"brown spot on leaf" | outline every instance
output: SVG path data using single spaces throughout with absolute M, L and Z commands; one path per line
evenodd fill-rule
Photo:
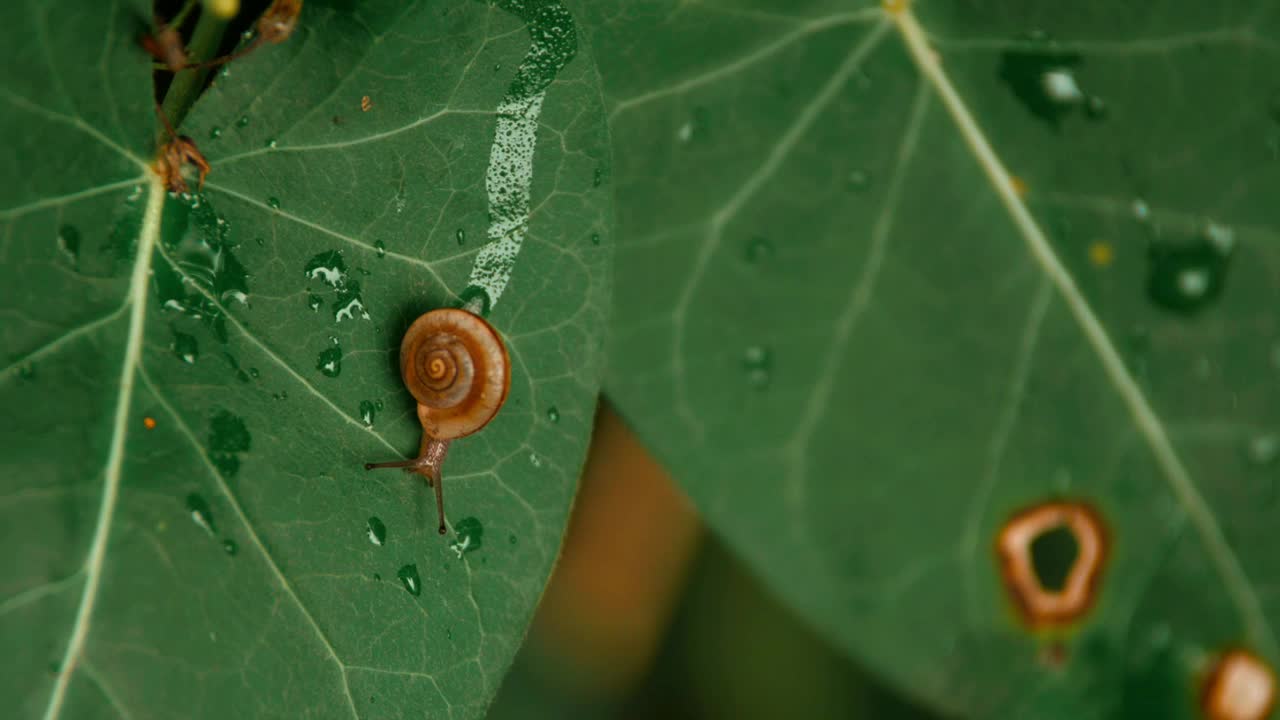
M 1083 502 L 1052 501 L 1033 506 L 1016 514 L 1007 521 L 998 534 L 995 548 L 1006 589 L 1025 622 L 1032 628 L 1041 629 L 1063 626 L 1081 617 L 1093 606 L 1108 550 L 1108 536 L 1101 517 L 1095 509 Z M 1076 550 L 1060 583 L 1050 583 L 1038 569 L 1033 557 L 1033 544 L 1054 532 L 1068 532 Z

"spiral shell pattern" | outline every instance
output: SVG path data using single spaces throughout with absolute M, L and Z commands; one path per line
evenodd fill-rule
M 441 309 L 428 312 L 416 319 L 404 336 L 400 358 L 402 378 L 418 403 L 418 414 L 425 432 L 433 438 L 446 440 L 466 436 L 482 428 L 494 417 L 505 401 L 509 385 L 510 366 L 504 343 L 493 328 L 482 317 L 461 309 Z

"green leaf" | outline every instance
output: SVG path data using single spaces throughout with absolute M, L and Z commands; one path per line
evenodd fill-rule
M 150 4 L 137 0 L 97 10 L 78 2 L 8 4 L 0 16 L 13 59 L 0 72 L 5 183 L 1 186 L 0 403 L 8 409 L 0 423 L 0 516 L 8 544 L 0 568 L 0 695 L 10 717 L 479 717 L 519 644 L 555 557 L 587 442 L 602 365 L 601 333 L 611 284 L 609 245 L 591 241 L 611 221 L 610 194 L 595 181 L 608 153 L 595 67 L 575 40 L 574 19 L 554 2 L 411 4 L 371 2 L 349 10 L 308 2 L 292 39 L 259 49 L 221 73 L 183 125 L 213 166 L 198 195 L 167 195 L 149 166 L 155 152 L 150 60 L 135 42 L 150 18 Z M 364 473 L 363 462 L 399 459 L 416 451 L 421 431 L 396 365 L 401 333 L 418 313 L 457 303 L 471 284 L 485 291 L 513 364 L 507 405 L 484 430 L 453 444 L 444 471 L 451 535 L 437 536 L 434 500 L 421 479 L 398 472 Z
M 909 693 L 949 713 L 1027 717 L 1191 717 L 1213 652 L 1238 644 L 1276 663 L 1280 565 L 1273 550 L 1280 410 L 1278 147 L 1274 75 L 1280 15 L 1258 2 L 1208 6 L 1194 3 L 919 2 L 902 14 L 832 2 L 691 3 L 651 0 L 590 14 L 615 145 L 620 267 L 607 391 L 710 521 L 772 586 L 838 644 Z M 1003 583 L 994 548 L 998 532 L 1016 511 L 1055 499 L 1087 502 L 1101 513 L 1112 540 L 1091 608 L 1077 621 L 1047 633 L 1029 630 Z

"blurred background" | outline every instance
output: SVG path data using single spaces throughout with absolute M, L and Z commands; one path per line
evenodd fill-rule
M 938 718 L 892 693 L 864 670 L 825 645 L 817 633 L 788 611 L 701 525 L 691 506 L 610 407 L 600 406 L 592 445 L 562 553 L 527 639 L 488 716 L 493 720 L 540 720 L 554 718 L 638 720 L 642 718 L 763 720 L 784 717 L 878 718 L 929 720 Z

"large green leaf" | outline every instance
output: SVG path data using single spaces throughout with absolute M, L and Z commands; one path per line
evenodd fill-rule
M 10 53 L 1 75 L 3 161 L 0 319 L 2 432 L 0 510 L 6 549 L 0 564 L 0 703 L 7 717 L 476 717 L 482 713 L 518 645 L 556 554 L 588 436 L 602 362 L 601 332 L 610 284 L 608 246 L 595 241 L 610 219 L 608 194 L 599 181 L 607 148 L 595 69 L 575 43 L 573 19 L 555 2 L 379 2 L 339 9 L 308 1 L 295 36 L 234 63 L 198 103 L 185 126 L 214 165 L 202 196 L 167 196 L 148 166 L 155 147 L 149 59 L 135 43 L 151 10 L 135 0 L 110 7 L 77 2 L 4 4 L 0 24 Z M 455 303 L 470 283 L 482 286 L 495 302 L 489 318 L 507 340 L 513 367 L 508 405 L 484 431 L 454 444 L 444 471 L 452 534 L 437 537 L 434 504 L 423 482 L 397 472 L 364 473 L 362 462 L 397 458 L 417 450 L 419 428 L 396 366 L 400 334 L 417 313 Z
M 772 586 L 848 651 L 869 662 L 902 689 L 948 712 L 1025 717 L 1181 716 L 1193 713 L 1207 654 L 1238 643 L 1275 663 L 1280 561 L 1274 549 L 1277 426 L 1280 422 L 1280 221 L 1275 69 L 1280 14 L 1267 3 L 921 1 L 898 16 L 873 5 L 822 0 L 737 3 L 650 0 L 590 14 L 615 146 L 620 262 L 608 392 L 717 528 Z M 1064 657 L 1018 620 L 992 551 L 997 532 L 1016 510 L 1054 498 L 1085 500 L 1100 509 L 1113 540 L 1093 610 L 1058 637 Z

